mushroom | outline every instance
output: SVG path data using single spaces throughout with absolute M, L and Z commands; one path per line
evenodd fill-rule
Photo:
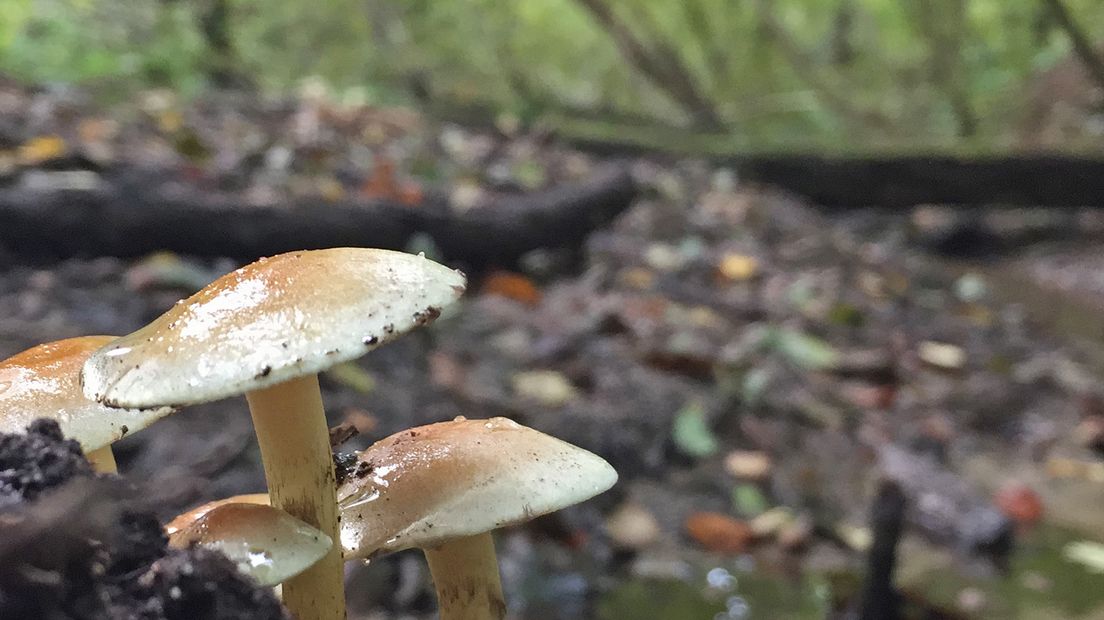
M 341 538 L 347 559 L 365 559 L 409 548 L 421 548 L 426 556 L 437 591 L 441 620 L 502 618 L 506 612 L 491 530 L 520 523 L 585 500 L 611 488 L 618 475 L 605 460 L 585 450 L 506 419 L 470 420 L 462 418 L 407 430 L 380 441 L 360 453 L 346 481 L 337 489 L 341 515 Z
M 0 362 L 0 433 L 22 432 L 35 418 L 49 418 L 57 421 L 63 433 L 79 442 L 87 457 L 97 471 L 113 473 L 117 470 L 111 444 L 131 432 L 140 430 L 173 411 L 166 407 L 122 410 L 104 406 L 83 396 L 79 382 L 80 368 L 91 353 L 115 339 L 111 336 L 83 336 L 38 345 Z
M 408 330 L 431 321 L 465 290 L 464 275 L 420 256 L 377 249 L 337 248 L 284 254 L 257 261 L 216 280 L 145 327 L 101 349 L 89 358 L 83 369 L 85 395 L 112 406 L 135 407 L 196 404 L 245 393 L 250 407 L 273 505 L 338 539 L 334 469 L 317 373 L 339 363 L 351 360 Z M 284 584 L 284 602 L 300 620 L 344 619 L 341 551 L 335 543 L 326 559 Z
M 273 586 L 301 573 L 326 555 L 333 544 L 332 540 L 320 531 L 276 508 L 267 505 L 267 496 L 261 494 L 262 502 L 222 502 L 204 511 L 193 510 L 177 517 L 165 527 L 171 547 L 184 548 L 197 545 L 221 552 L 237 564 L 240 571 L 252 577 L 262 585 Z

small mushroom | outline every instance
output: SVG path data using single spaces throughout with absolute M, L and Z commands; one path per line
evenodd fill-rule
M 260 495 L 261 502 L 221 502 L 202 511 L 193 510 L 178 516 L 165 527 L 171 547 L 184 548 L 197 545 L 221 552 L 237 564 L 240 571 L 252 577 L 262 585 L 273 586 L 301 573 L 326 555 L 334 542 L 325 534 L 280 510 L 267 505 L 267 495 Z
M 415 327 L 431 321 L 464 291 L 465 276 L 420 256 L 377 249 L 339 248 L 283 254 L 252 263 L 220 278 L 144 327 L 91 355 L 83 370 L 85 395 L 112 406 L 131 407 L 196 404 L 245 393 L 250 406 L 273 505 L 338 539 L 334 468 L 317 373 L 339 363 L 349 361 Z M 335 543 L 328 557 L 284 585 L 284 602 L 299 620 L 341 620 L 345 614 L 340 550 Z
M 409 548 L 421 548 L 426 556 L 438 595 L 442 620 L 503 618 L 505 607 L 491 530 L 520 523 L 590 498 L 610 488 L 617 481 L 617 474 L 605 460 L 587 451 L 504 418 L 473 420 L 459 419 L 410 429 L 382 440 L 357 454 L 357 463 L 337 492 L 341 513 L 341 536 L 347 559 L 368 558 Z
M 117 469 L 110 445 L 128 434 L 142 429 L 171 412 L 171 408 L 132 409 L 122 410 L 105 406 L 84 396 L 79 381 L 81 367 L 92 352 L 114 340 L 114 336 L 85 336 L 41 344 L 0 362 L 0 432 L 9 433 L 21 432 L 36 418 L 49 418 L 57 421 L 63 433 L 79 442 L 87 457 L 97 471 L 114 473 Z

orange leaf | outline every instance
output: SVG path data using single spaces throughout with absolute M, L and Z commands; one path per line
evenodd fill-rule
M 1029 487 L 1022 483 L 1012 482 L 999 489 L 994 497 L 994 502 L 1002 512 L 1020 526 L 1031 526 L 1037 523 L 1042 517 L 1044 509 L 1041 498 Z
M 749 526 L 743 522 L 719 513 L 709 512 L 698 512 L 690 515 L 685 521 L 684 526 L 690 537 L 707 550 L 719 553 L 730 554 L 737 554 L 742 552 L 751 540 L 753 533 Z
M 530 306 L 534 306 L 541 300 L 542 294 L 532 281 L 524 276 L 513 272 L 498 271 L 489 275 L 483 283 L 482 290 L 484 294 L 496 295 L 517 301 Z

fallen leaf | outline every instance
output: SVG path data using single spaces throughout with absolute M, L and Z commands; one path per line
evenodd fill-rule
M 827 317 L 828 321 L 834 324 L 849 327 L 857 328 L 862 326 L 865 322 L 865 318 L 860 309 L 852 304 L 842 303 L 836 303 L 829 311 Z
M 397 176 L 395 163 L 390 158 L 377 154 L 371 175 L 365 181 L 361 186 L 360 191 L 363 196 L 367 198 L 386 200 L 395 200 L 410 207 L 421 203 L 423 196 L 421 189 L 415 184 L 408 182 L 400 182 Z
M 442 351 L 434 351 L 428 355 L 428 372 L 431 382 L 437 386 L 448 389 L 458 390 L 463 389 L 467 374 L 466 369 L 460 361 L 453 356 Z
M 375 386 L 375 380 L 369 372 L 353 362 L 345 362 L 332 367 L 324 373 L 328 378 L 341 385 L 349 388 L 361 393 L 367 393 L 373 390 Z
M 171 252 L 157 252 L 142 259 L 129 268 L 125 274 L 126 285 L 130 291 L 142 291 L 160 288 L 180 289 L 191 292 L 197 291 L 211 282 L 218 276 L 217 272 L 203 268 L 183 259 Z
M 654 285 L 655 279 L 655 274 L 651 270 L 641 267 L 635 267 L 621 271 L 619 274 L 619 281 L 631 288 L 643 290 L 649 289 Z
M 840 356 L 839 352 L 825 341 L 800 331 L 784 328 L 769 328 L 766 333 L 765 338 L 767 345 L 781 353 L 794 364 L 812 370 L 821 370 L 834 367 L 839 362 Z
M 735 478 L 746 480 L 761 480 L 769 474 L 772 468 L 772 463 L 769 455 L 761 451 L 752 451 L 739 450 L 728 453 L 724 460 L 724 469 Z
M 1061 457 L 1053 457 L 1046 462 L 1045 469 L 1048 475 L 1053 478 L 1078 479 L 1101 483 L 1104 483 L 1104 462 L 1094 461 L 1084 461 Z
M 532 400 L 549 407 L 560 407 L 577 396 L 577 390 L 562 373 L 552 370 L 535 370 L 516 373 L 512 379 L 513 391 L 520 397 Z
M 26 166 L 36 165 L 60 157 L 67 152 L 68 146 L 63 138 L 53 135 L 35 137 L 20 146 L 18 150 L 17 160 L 20 164 Z
M 876 410 L 886 410 L 892 406 L 896 398 L 897 391 L 896 386 L 888 384 L 875 384 L 863 382 L 845 382 L 840 385 L 843 398 L 859 409 Z
M 952 344 L 932 341 L 924 341 L 918 344 L 917 354 L 920 359 L 928 364 L 942 369 L 955 370 L 962 368 L 966 362 L 966 353 L 962 348 Z
M 732 495 L 732 503 L 737 512 L 744 516 L 753 517 L 763 513 L 769 508 L 769 503 L 759 488 L 752 484 L 739 484 L 733 488 Z
M 350 407 L 343 410 L 342 414 L 344 422 L 351 424 L 360 434 L 365 435 L 372 433 L 378 427 L 379 423 L 378 418 L 367 410 L 355 407 Z
M 1079 541 L 1068 543 L 1063 550 L 1063 555 L 1068 561 L 1080 564 L 1086 568 L 1089 572 L 1096 574 L 1104 574 L 1104 544 L 1090 541 Z
M 1044 510 L 1042 502 L 1038 494 L 1025 484 L 1017 482 L 1012 482 L 999 489 L 994 497 L 994 503 L 1005 515 L 1021 526 L 1033 526 L 1041 520 Z
M 679 451 L 689 456 L 697 458 L 705 458 L 716 454 L 719 449 L 719 444 L 713 433 L 708 427 L 705 420 L 705 413 L 700 404 L 692 402 L 685 405 L 675 416 L 672 431 L 672 438 Z
M 872 542 L 872 533 L 867 527 L 857 526 L 844 522 L 840 522 L 834 528 L 835 534 L 850 548 L 855 551 L 863 552 L 869 549 Z
M 774 507 L 756 516 L 749 522 L 749 526 L 756 537 L 763 538 L 774 536 L 785 526 L 796 518 L 788 508 L 782 507 Z
M 684 523 L 685 530 L 692 539 L 706 549 L 713 552 L 728 554 L 737 554 L 743 552 L 753 537 L 753 533 L 748 525 L 743 522 L 720 513 L 708 512 L 698 512 L 690 515 Z
M 814 526 L 812 520 L 807 516 L 802 516 L 791 520 L 783 525 L 777 533 L 777 541 L 784 549 L 795 550 L 804 547 L 809 541 L 812 535 Z
M 724 256 L 719 263 L 718 268 L 718 272 L 725 278 L 731 281 L 738 282 L 746 281 L 757 275 L 759 268 L 758 261 L 753 257 L 735 253 L 729 253 Z
M 495 295 L 516 301 L 529 306 L 536 306 L 542 298 L 541 292 L 530 279 L 520 274 L 504 271 L 497 271 L 487 276 L 482 285 L 483 294 Z
M 652 513 L 639 504 L 628 502 L 618 507 L 606 520 L 606 527 L 608 535 L 615 545 L 627 549 L 639 549 L 649 546 L 657 540 L 661 532 L 660 527 Z
M 172 109 L 168 109 L 160 112 L 157 116 L 157 121 L 159 129 L 164 133 L 169 134 L 174 133 L 180 130 L 183 124 L 183 117 L 180 112 Z
M 317 183 L 317 190 L 320 196 L 327 202 L 337 202 L 345 197 L 345 189 L 339 180 L 332 176 L 327 175 L 321 178 Z

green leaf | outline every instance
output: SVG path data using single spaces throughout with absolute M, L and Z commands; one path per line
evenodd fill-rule
M 375 386 L 374 379 L 370 373 L 353 362 L 346 362 L 333 366 L 324 373 L 327 377 L 337 383 L 360 393 L 367 393 L 373 390 Z
M 739 484 L 733 488 L 732 495 L 732 503 L 736 511 L 746 517 L 753 517 L 763 513 L 769 508 L 769 503 L 758 487 L 752 484 Z
M 719 449 L 718 441 L 706 424 L 704 411 L 700 403 L 688 403 L 677 414 L 674 421 L 672 432 L 672 438 L 677 448 L 686 455 L 697 458 L 705 458 L 716 454 Z
M 827 369 L 835 366 L 839 360 L 839 352 L 829 344 L 821 339 L 802 332 L 786 328 L 773 328 L 767 336 L 767 342 L 770 347 L 782 354 L 793 363 L 804 368 L 815 370 Z

